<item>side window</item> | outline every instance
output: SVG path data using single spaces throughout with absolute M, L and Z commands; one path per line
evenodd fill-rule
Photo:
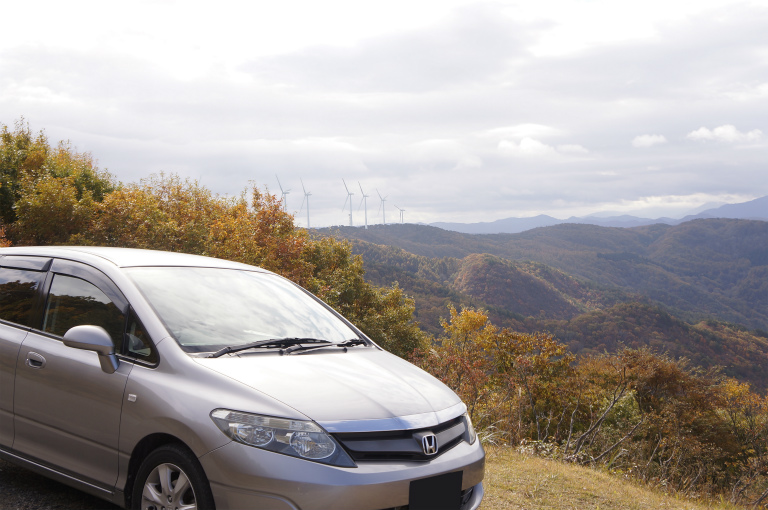
M 156 351 L 150 342 L 149 337 L 144 328 L 132 310 L 129 312 L 129 318 L 126 333 L 125 355 L 150 363 L 154 363 L 158 361 L 158 356 Z
M 23 325 L 30 326 L 31 314 L 36 298 L 37 289 L 44 280 L 46 272 L 7 268 L 0 268 L 0 319 Z
M 50 289 L 45 312 L 43 331 L 61 336 L 72 327 L 80 325 L 94 325 L 103 327 L 110 335 L 118 351 L 121 347 L 125 322 L 125 317 L 115 304 L 98 288 L 89 282 L 78 278 L 55 273 Z

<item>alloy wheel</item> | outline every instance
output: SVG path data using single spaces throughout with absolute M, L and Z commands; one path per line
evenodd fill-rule
M 197 510 L 197 504 L 194 490 L 188 476 L 176 465 L 169 463 L 162 463 L 155 467 L 148 476 L 143 488 L 141 510 Z

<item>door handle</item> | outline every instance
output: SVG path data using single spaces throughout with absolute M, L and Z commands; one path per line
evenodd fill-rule
M 39 369 L 44 367 L 46 363 L 45 358 L 41 355 L 37 353 L 30 351 L 27 355 L 26 360 L 26 364 L 30 367 L 35 369 Z

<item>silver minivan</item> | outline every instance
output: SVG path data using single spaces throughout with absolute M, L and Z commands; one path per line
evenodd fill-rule
M 304 510 L 466 510 L 478 508 L 483 496 L 484 454 L 464 405 L 454 392 L 424 371 L 383 350 L 324 303 L 286 279 L 260 268 L 207 257 L 145 250 L 85 247 L 16 248 L 0 249 L 0 457 L 127 508 L 148 510 L 235 509 Z

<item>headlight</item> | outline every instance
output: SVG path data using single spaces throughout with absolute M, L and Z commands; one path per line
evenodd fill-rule
M 343 467 L 355 467 L 356 465 L 338 443 L 313 421 L 293 420 L 220 409 L 211 412 L 211 417 L 221 431 L 235 441 L 251 446 L 279 453 Z
M 476 432 L 472 424 L 469 414 L 465 413 L 463 416 L 467 430 L 467 440 L 469 444 L 473 444 L 476 440 L 477 436 Z

